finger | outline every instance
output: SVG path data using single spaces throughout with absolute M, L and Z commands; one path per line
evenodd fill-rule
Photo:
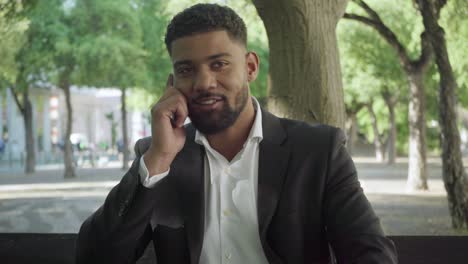
M 156 115 L 157 111 L 159 113 L 159 117 L 163 116 L 169 120 L 172 123 L 173 127 L 182 127 L 188 115 L 188 109 L 186 100 L 183 95 L 177 94 L 179 95 L 174 95 L 167 99 L 155 105 L 152 110 L 152 115 Z
M 175 94 L 180 93 L 176 88 L 175 90 L 173 84 L 174 82 L 174 78 L 173 74 L 169 74 L 168 78 L 166 82 L 166 88 L 164 92 L 164 93 L 159 100 L 160 101 L 166 100 L 166 99 Z
M 168 79 L 166 85 L 166 89 L 170 87 L 174 87 L 174 77 L 172 73 L 170 75 L 169 73 Z
M 174 115 L 175 126 L 177 127 L 181 127 L 183 126 L 188 115 L 188 110 L 187 103 L 185 97 L 181 96 L 179 98 L 178 96 L 178 101 L 176 111 L 173 113 Z

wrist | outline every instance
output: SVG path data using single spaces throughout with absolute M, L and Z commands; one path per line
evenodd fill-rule
M 170 154 L 157 153 L 157 152 L 152 151 L 148 150 L 143 156 L 143 160 L 148 171 L 149 178 L 150 177 L 159 174 L 163 173 L 169 170 L 171 164 L 175 156 Z

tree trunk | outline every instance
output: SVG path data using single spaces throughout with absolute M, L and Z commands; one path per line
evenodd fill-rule
M 442 6 L 435 6 L 427 0 L 418 0 L 418 4 L 422 15 L 425 28 L 429 33 L 429 38 L 433 47 L 440 78 L 439 95 L 439 120 L 442 132 L 441 137 L 443 172 L 443 178 L 448 199 L 450 213 L 452 217 L 452 224 L 454 228 L 468 228 L 468 186 L 461 153 L 460 144 L 460 137 L 457 122 L 456 104 L 457 103 L 455 90 L 457 86 L 451 65 L 450 63 L 443 30 L 438 23 L 438 14 Z
M 425 90 L 423 82 L 423 72 L 407 72 L 410 85 L 410 95 L 409 112 L 408 116 L 409 120 L 409 157 L 407 187 L 407 191 L 411 192 L 415 190 L 428 190 L 427 177 L 426 150 L 426 133 L 425 102 Z
M 385 152 L 384 143 L 381 137 L 378 129 L 377 118 L 375 113 L 373 109 L 373 104 L 372 102 L 367 105 L 367 106 L 371 119 L 372 129 L 373 127 L 374 139 L 374 143 L 376 156 L 376 160 L 379 162 L 383 162 L 385 159 Z
M 29 89 L 27 84 L 24 86 L 17 83 L 16 87 L 20 89 L 24 88 L 23 97 L 23 104 L 21 104 L 17 94 L 13 88 L 14 87 L 10 87 L 11 93 L 14 99 L 17 106 L 23 117 L 24 126 L 25 130 L 25 149 L 26 153 L 25 174 L 31 174 L 35 172 L 35 166 L 36 162 L 35 157 L 35 142 L 33 130 L 33 114 L 32 105 L 29 98 Z
M 72 144 L 70 140 L 70 136 L 72 131 L 72 126 L 73 120 L 71 100 L 70 89 L 70 85 L 68 80 L 62 81 L 62 88 L 64 91 L 67 110 L 66 130 L 64 140 L 64 166 L 65 164 L 64 178 L 76 178 L 75 169 L 75 164 L 73 154 L 73 149 Z
M 350 113 L 348 117 L 349 121 L 348 137 L 347 144 L 347 148 L 350 155 L 353 155 L 355 150 L 356 143 L 358 138 L 358 128 L 357 113 L 352 113 L 351 115 Z
M 409 128 L 410 132 L 409 143 L 409 163 L 407 187 L 408 191 L 418 190 L 428 190 L 427 181 L 426 160 L 425 97 L 423 79 L 424 74 L 427 69 L 432 57 L 432 50 L 426 32 L 424 32 L 420 35 L 421 43 L 421 54 L 415 61 L 410 57 L 405 47 L 398 39 L 395 33 L 383 23 L 378 13 L 374 10 L 362 0 L 354 0 L 365 12 L 367 16 L 352 14 L 345 14 L 344 18 L 355 20 L 373 28 L 382 36 L 395 51 L 399 58 L 401 67 L 403 68 L 409 81 L 411 97 L 409 107 Z
M 276 1 L 258 0 L 252 0 L 264 24 L 268 35 L 270 51 L 271 92 L 268 96 L 268 109 L 277 115 L 312 122 L 319 122 L 344 128 L 345 114 L 341 74 L 335 29 L 338 21 L 344 13 L 348 0 L 337 0 L 333 1 L 323 0 L 312 1 L 302 0 L 280 0 Z
M 128 167 L 128 162 L 130 158 L 128 139 L 127 126 L 127 120 L 126 99 L 126 88 L 122 88 L 121 103 L 122 126 L 123 144 L 123 164 L 122 169 L 124 170 L 128 170 L 129 166 Z
M 33 111 L 31 102 L 29 96 L 29 88 L 26 88 L 23 94 L 23 102 L 24 112 L 23 117 L 25 129 L 25 138 L 26 145 L 25 147 L 26 153 L 25 174 L 31 174 L 35 172 L 36 157 L 35 148 L 35 141 L 33 127 Z
M 389 124 L 390 122 L 389 133 L 387 143 L 387 149 L 388 153 L 387 160 L 387 164 L 391 165 L 395 164 L 396 158 L 396 141 L 397 133 L 396 129 L 395 110 L 395 106 L 394 102 L 391 102 L 386 99 L 385 99 L 389 112 Z

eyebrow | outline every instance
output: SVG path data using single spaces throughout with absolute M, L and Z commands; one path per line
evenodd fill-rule
M 229 57 L 233 56 L 229 53 L 225 52 L 221 53 L 220 53 L 208 56 L 205 60 L 214 60 L 223 57 Z M 179 60 L 181 61 L 177 61 L 172 65 L 175 67 L 182 65 L 191 65 L 192 63 L 192 61 L 190 60 Z

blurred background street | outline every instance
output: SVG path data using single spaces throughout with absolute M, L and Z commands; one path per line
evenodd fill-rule
M 468 0 L 432 1 L 436 27 L 427 27 L 427 16 L 418 5 L 421 1 L 360 0 L 352 1 L 299 1 L 303 7 L 297 8 L 296 1 L 284 1 L 284 8 L 276 8 L 265 1 L 235 0 L 208 1 L 230 6 L 247 24 L 247 49 L 257 54 L 261 63 L 256 81 L 249 83 L 250 92 L 264 108 L 278 116 L 284 116 L 312 124 L 321 123 L 339 127 L 346 133 L 348 150 L 356 162 L 361 183 L 389 235 L 468 235 L 468 215 L 457 212 L 468 212 L 468 84 L 468 45 Z M 138 139 L 151 135 L 151 107 L 165 91 L 168 75 L 174 71 L 164 38 L 169 20 L 181 10 L 201 1 L 189 0 L 123 0 L 101 1 L 67 0 L 0 0 L 0 232 L 76 233 L 83 221 L 102 204 L 110 189 L 118 183 L 134 157 L 132 149 Z M 444 35 L 440 35 L 434 28 L 443 28 Z M 446 46 L 436 49 L 430 48 L 442 44 Z
M 0 232 L 64 233 L 76 233 L 84 220 L 103 203 L 106 196 L 110 189 L 117 184 L 124 173 L 119 162 L 108 163 L 108 168 L 82 168 L 77 171 L 80 176 L 69 180 L 63 178 L 63 169 L 58 166 L 40 166 L 34 175 L 26 175 L 21 172 L 0 172 Z M 368 197 L 381 220 L 386 233 L 390 235 L 452 235 L 463 234 L 451 228 L 446 196 L 441 177 L 441 165 L 437 158 L 429 158 L 429 191 L 409 194 L 405 192 L 407 164 L 406 159 L 399 159 L 395 165 L 383 165 L 376 162 L 373 158 L 357 157 L 355 159 L 361 183 Z

